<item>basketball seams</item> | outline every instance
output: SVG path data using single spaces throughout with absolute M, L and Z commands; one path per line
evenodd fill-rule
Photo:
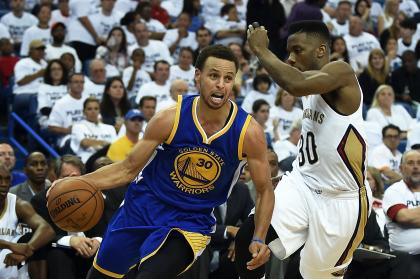
M 96 196 L 93 193 L 87 190 L 85 190 L 83 191 L 87 191 L 92 195 L 87 199 L 80 205 L 72 211 L 70 212 L 66 215 L 57 220 L 53 221 L 55 222 L 59 222 L 63 219 L 67 217 L 73 213 L 81 207 L 86 203 L 93 197 Z M 77 190 L 75 190 L 66 192 L 60 195 L 60 196 L 65 194 L 68 193 L 74 192 L 81 191 L 81 189 Z

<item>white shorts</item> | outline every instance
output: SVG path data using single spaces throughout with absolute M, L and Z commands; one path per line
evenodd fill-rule
M 370 211 L 372 198 L 370 188 L 366 187 L 353 191 L 337 193 L 327 193 L 314 190 L 305 185 L 303 177 L 298 172 L 294 171 L 283 176 L 275 190 L 275 205 L 271 224 L 280 238 L 269 243 L 270 248 L 274 255 L 281 259 L 287 258 L 305 244 L 301 252 L 300 271 L 304 279 L 313 278 L 319 279 L 328 278 L 341 278 L 351 261 L 353 253 L 364 237 L 364 230 Z

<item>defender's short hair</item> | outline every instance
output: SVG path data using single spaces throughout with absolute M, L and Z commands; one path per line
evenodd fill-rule
M 289 36 L 298 33 L 306 33 L 311 36 L 317 37 L 326 43 L 326 44 L 329 48 L 331 41 L 330 33 L 326 24 L 321 21 L 313 20 L 306 20 L 304 21 L 299 21 L 294 23 L 290 25 L 289 30 L 288 29 Z

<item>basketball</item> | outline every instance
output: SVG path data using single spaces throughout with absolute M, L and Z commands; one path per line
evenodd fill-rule
M 58 182 L 49 192 L 48 201 L 48 208 L 49 214 L 53 222 L 61 229 L 68 232 L 83 232 L 88 230 L 95 226 L 100 219 L 104 209 L 104 202 L 102 193 L 93 186 L 81 178 L 71 177 Z

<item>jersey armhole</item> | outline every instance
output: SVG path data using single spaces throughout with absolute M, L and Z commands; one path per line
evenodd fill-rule
M 244 160 L 243 152 L 243 148 L 244 140 L 246 133 L 247 130 L 252 117 L 251 115 L 248 115 L 245 121 L 240 134 L 238 146 L 238 156 L 239 160 Z
M 166 144 L 170 144 L 175 136 L 179 123 L 180 115 L 182 100 L 182 95 L 178 95 L 178 99 L 177 101 L 175 118 L 173 127 L 172 128 L 171 132 L 168 138 L 165 142 Z

